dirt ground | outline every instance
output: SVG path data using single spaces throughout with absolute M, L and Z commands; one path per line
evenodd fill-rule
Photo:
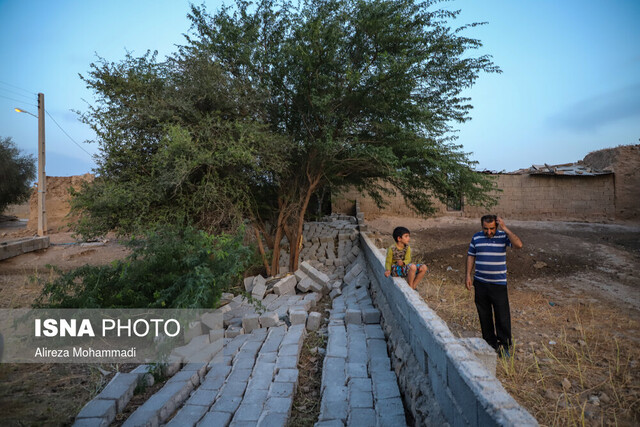
M 591 302 L 605 301 L 619 307 L 622 311 L 633 310 L 637 319 L 640 309 L 640 226 L 559 222 L 529 221 L 510 221 L 506 219 L 508 227 L 521 238 L 525 246 L 520 250 L 508 250 L 508 282 L 512 289 L 524 288 L 541 292 L 557 303 L 575 303 L 578 297 Z M 376 237 L 382 238 L 384 248 L 392 243 L 391 232 L 396 225 L 405 224 L 412 232 L 411 245 L 418 257 L 428 265 L 432 273 L 443 273 L 453 281 L 457 278 L 463 283 L 466 254 L 471 237 L 475 232 L 480 231 L 479 221 L 455 217 L 447 217 L 425 220 L 390 217 L 381 217 L 367 222 Z
M 0 364 L 0 426 L 51 425 L 71 425 L 78 411 L 109 382 L 115 373 L 123 370 L 123 366 L 108 365 L 52 364 Z M 39 294 L 41 287 L 33 280 L 36 276 L 45 277 L 50 274 L 46 264 L 55 265 L 67 270 L 86 264 L 104 264 L 126 256 L 127 250 L 110 237 L 104 241 L 83 244 L 75 240 L 70 232 L 50 234 L 51 245 L 49 249 L 37 251 L 0 261 L 0 309 L 29 308 Z M 26 221 L 0 221 L 0 243 L 24 238 L 34 234 L 25 228 Z
M 500 363 L 497 374 L 506 389 L 544 425 L 637 425 L 640 421 L 640 372 L 638 368 L 640 336 L 640 226 L 559 222 L 511 221 L 505 218 L 508 227 L 520 237 L 524 244 L 521 250 L 509 249 L 507 257 L 512 326 L 516 349 L 515 358 Z M 402 225 L 410 229 L 414 260 L 428 264 L 430 271 L 419 287 L 420 295 L 448 324 L 454 333 L 462 337 L 481 336 L 472 294 L 464 286 L 466 254 L 471 236 L 480 229 L 479 220 L 450 217 L 425 220 L 393 217 L 382 217 L 366 221 L 379 248 L 392 245 L 391 232 L 395 226 Z
M 510 221 L 505 217 L 507 224 L 524 242 L 524 249 L 508 251 L 508 273 L 514 338 L 516 343 L 516 356 L 498 367 L 498 375 L 506 389 L 544 425 L 638 425 L 640 421 L 640 323 L 640 226 L 554 222 Z M 373 236 L 380 247 L 390 246 L 392 228 L 402 224 L 411 230 L 414 259 L 427 263 L 431 271 L 418 289 L 422 297 L 447 322 L 454 333 L 460 336 L 481 336 L 471 294 L 463 286 L 466 251 L 472 234 L 480 229 L 478 221 L 449 217 L 427 220 L 387 217 L 367 220 Z M 83 405 L 91 398 L 119 367 L 82 365 L 2 365 L 0 369 L 0 410 L 3 425 L 68 424 Z M 48 274 L 47 263 L 68 269 L 86 264 L 102 264 L 126 256 L 126 250 L 113 239 L 83 245 L 73 239 L 71 233 L 53 233 L 51 237 L 52 246 L 48 249 L 27 254 L 0 262 L 0 308 L 29 307 L 41 290 L 31 277 Z M 14 221 L 0 224 L 0 242 L 26 236 L 24 225 Z

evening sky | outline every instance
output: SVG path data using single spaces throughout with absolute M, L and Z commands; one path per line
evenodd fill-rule
M 482 74 L 473 88 L 464 92 L 473 99 L 472 121 L 457 126 L 460 145 L 477 161 L 479 170 L 510 171 L 536 164 L 557 164 L 578 161 L 591 151 L 628 144 L 637 144 L 640 136 L 640 3 L 636 0 L 543 0 L 532 2 L 500 0 L 458 0 L 444 4 L 447 8 L 463 10 L 453 26 L 474 22 L 489 22 L 485 25 L 467 29 L 461 34 L 482 40 L 484 46 L 473 55 L 489 54 L 502 70 L 502 74 Z M 36 93 L 45 93 L 47 160 L 47 175 L 64 176 L 86 173 L 95 167 L 91 155 L 97 152 L 97 145 L 83 142 L 95 138 L 88 126 L 80 123 L 74 110 L 84 111 L 95 101 L 77 74 L 86 75 L 98 55 L 109 61 L 121 61 L 127 51 L 139 57 L 149 50 L 157 50 L 161 58 L 175 51 L 175 45 L 185 44 L 183 34 L 189 32 L 188 0 L 122 0 L 94 1 L 0 0 L 0 137 L 11 137 L 21 149 L 35 155 L 37 151 L 37 120 L 29 115 L 16 113 L 12 108 L 19 107 L 37 115 Z M 217 10 L 221 1 L 205 1 L 210 12 Z

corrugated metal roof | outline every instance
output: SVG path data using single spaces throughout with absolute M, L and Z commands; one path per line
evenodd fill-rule
M 546 164 L 542 165 L 532 165 L 530 168 L 522 169 L 512 172 L 514 174 L 549 175 L 580 176 L 593 176 L 613 174 L 613 171 L 609 170 L 598 170 L 585 165 L 580 162 L 576 163 L 572 163 L 557 165 L 550 165 Z

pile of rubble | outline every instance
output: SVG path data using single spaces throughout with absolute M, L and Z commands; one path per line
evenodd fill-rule
M 404 412 L 394 372 L 391 367 L 384 335 L 380 325 L 380 311 L 373 306 L 368 290 L 370 282 L 366 270 L 366 263 L 358 245 L 357 221 L 353 218 L 333 215 L 328 222 L 305 224 L 305 239 L 301 256 L 305 258 L 297 271 L 278 277 L 251 276 L 244 280 L 245 291 L 252 296 L 223 294 L 224 305 L 192 322 L 185 335 L 186 345 L 174 349 L 164 370 L 171 379 L 125 421 L 124 426 L 151 425 L 247 425 L 284 426 L 288 421 L 298 383 L 298 363 L 306 331 L 317 331 L 329 339 L 322 377 L 322 399 L 319 425 L 366 423 L 386 425 L 404 424 Z M 76 420 L 76 425 L 107 425 L 122 411 L 133 393 L 133 387 L 151 367 L 142 364 L 133 374 L 118 374 L 102 393 L 83 408 Z M 328 327 L 322 324 L 327 314 L 314 310 L 317 303 L 327 295 L 332 301 Z M 116 397 L 115 389 L 123 391 Z

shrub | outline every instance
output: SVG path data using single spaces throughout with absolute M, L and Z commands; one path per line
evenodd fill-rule
M 0 214 L 9 204 L 27 201 L 31 193 L 30 182 L 34 179 L 36 170 L 35 165 L 35 159 L 32 155 L 26 154 L 22 154 L 10 137 L 6 138 L 0 137 Z
M 59 268 L 49 266 L 59 274 L 56 279 L 45 284 L 43 290 L 36 303 L 37 307 L 74 308 L 215 308 L 223 291 L 238 283 L 243 272 L 252 261 L 255 251 L 243 244 L 242 231 L 235 235 L 211 235 L 191 227 L 180 228 L 171 226 L 147 232 L 142 239 L 133 239 L 127 244 L 133 252 L 123 260 L 117 260 L 106 266 L 94 266 L 86 265 L 68 272 L 62 272 Z

